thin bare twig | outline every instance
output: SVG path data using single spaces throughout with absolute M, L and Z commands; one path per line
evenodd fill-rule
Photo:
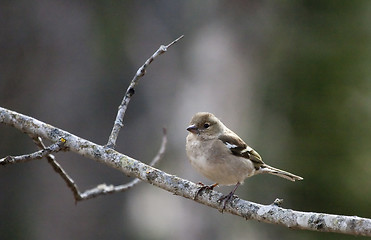
M 41 138 L 37 136 L 30 135 L 34 142 L 38 147 L 43 149 L 37 152 L 45 152 L 44 156 L 47 158 L 48 162 L 53 168 L 62 178 L 73 193 L 76 202 L 93 198 L 100 196 L 114 193 L 127 191 L 136 185 L 142 181 L 137 178 L 128 183 L 121 185 L 115 186 L 111 185 L 101 184 L 94 188 L 81 192 L 78 187 L 73 180 L 55 159 L 55 156 L 49 153 L 47 153 L 49 148 L 45 146 Z M 166 150 L 167 140 L 166 128 L 163 128 L 163 135 L 162 142 L 160 148 L 158 152 L 149 165 L 152 166 L 156 165 L 162 158 Z M 4 163 L 6 164 L 22 162 L 25 161 L 19 157 L 13 157 L 15 160 L 9 163 Z
M 80 199 L 80 192 L 77 185 L 76 185 L 74 181 L 61 166 L 55 159 L 55 155 L 49 154 L 45 156 L 47 159 L 49 164 L 53 167 L 54 171 L 58 173 L 62 178 L 73 193 L 76 202 L 78 199 Z M 32 136 L 30 135 L 32 138 L 34 142 L 39 148 L 44 149 L 46 148 L 42 140 L 39 136 Z
M 110 194 L 118 192 L 123 192 L 128 190 L 135 186 L 139 183 L 142 182 L 140 179 L 136 178 L 134 179 L 128 183 L 121 185 L 115 186 L 111 185 L 101 184 L 96 187 L 92 189 L 87 190 L 83 193 L 79 193 L 79 197 L 78 199 L 75 195 L 75 200 L 78 201 L 85 200 L 97 197 L 98 196 Z M 163 128 L 163 135 L 162 142 L 160 148 L 158 152 L 151 162 L 148 164 L 153 167 L 154 166 L 161 160 L 166 150 L 167 140 L 167 135 L 166 130 L 167 129 Z
M 53 144 L 48 147 L 45 147 L 42 149 L 33 153 L 17 156 L 8 156 L 4 158 L 0 159 L 0 165 L 14 164 L 17 163 L 25 162 L 37 159 L 41 159 L 51 153 L 61 151 L 65 142 L 65 138 L 60 138 L 60 140 Z
M 119 107 L 118 106 L 118 110 L 114 125 L 106 145 L 108 147 L 114 149 L 116 145 L 116 141 L 120 130 L 123 126 L 123 121 L 126 110 L 129 103 L 131 99 L 135 92 L 135 88 L 138 83 L 139 79 L 145 75 L 147 67 L 152 63 L 155 58 L 164 53 L 173 45 L 185 36 L 183 35 L 178 38 L 166 46 L 162 45 L 159 48 L 151 57 L 147 59 L 145 63 L 139 68 L 131 82 Z

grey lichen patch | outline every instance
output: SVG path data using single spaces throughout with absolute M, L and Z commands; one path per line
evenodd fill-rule
M 357 224 L 355 219 L 352 219 L 349 223 L 347 227 L 349 230 L 354 231 L 355 227 L 356 229 Z M 370 230 L 371 232 L 371 229 Z
M 112 148 L 105 147 L 104 152 L 106 153 L 104 154 L 110 155 L 116 152 L 114 151 L 116 150 L 110 149 Z
M 324 217 L 324 218 L 326 225 L 331 225 L 335 227 L 336 229 L 341 230 L 345 230 L 349 227 L 345 218 L 341 217 L 329 218 L 331 217 Z
M 230 201 L 229 204 L 232 208 L 237 208 L 235 209 L 239 208 L 237 207 L 239 204 L 240 198 L 238 196 L 234 195 Z
M 31 128 L 38 129 L 40 128 L 40 125 L 36 123 L 35 123 L 34 119 L 28 119 L 27 123 L 31 126 L 33 127 Z
M 249 203 L 247 204 L 243 200 L 239 206 L 240 212 L 242 217 L 243 217 L 247 220 L 254 219 L 254 216 L 256 216 L 259 209 L 259 207 L 257 205 Z
M 244 201 L 240 201 L 240 204 L 239 202 L 238 207 L 240 214 L 245 220 L 249 220 L 254 218 L 254 215 L 256 215 L 258 210 L 259 210 L 259 207 L 253 204 L 246 204 L 246 202 Z
M 308 223 L 308 225 L 312 228 L 319 230 L 323 229 L 326 226 L 325 221 L 322 215 L 318 215 L 318 217 L 315 216 L 317 215 L 313 215 L 309 218 Z
M 271 216 L 276 215 L 280 215 L 282 212 L 279 207 L 273 205 L 269 211 L 268 212 L 269 215 Z
M 96 148 L 93 148 L 94 159 L 95 158 L 100 158 L 102 155 L 102 151 L 101 153 L 100 149 Z
M 120 155 L 112 160 L 116 168 L 123 169 L 125 173 L 129 176 L 138 176 L 142 173 L 141 172 L 138 165 L 138 161 L 134 161 L 127 156 L 125 155 Z
M 155 170 L 151 169 L 147 169 L 146 174 L 146 179 L 151 183 L 159 177 L 159 173 Z
M 265 206 L 261 206 L 258 210 L 257 213 L 261 218 L 266 219 L 267 217 L 268 216 L 272 214 L 272 208 L 274 208 L 270 205 L 263 205 Z
M 86 143 L 82 143 L 77 146 L 82 150 L 89 149 L 92 147 L 90 144 L 88 144 Z M 93 145 L 93 150 L 96 149 Z
M 31 124 L 29 124 L 29 123 L 25 117 L 21 116 L 16 116 L 14 117 L 15 121 L 14 126 L 15 126 L 22 130 L 22 132 L 32 131 L 32 129 L 33 129 Z
M 51 139 L 58 139 L 60 138 L 62 133 L 61 132 L 59 129 L 56 128 L 52 129 L 52 130 L 48 132 L 48 137 Z
M 189 182 L 185 181 L 186 180 L 181 179 L 174 175 L 169 176 L 171 177 L 166 177 L 165 180 L 166 183 L 168 183 L 168 185 L 172 187 L 174 196 L 175 195 L 183 195 L 184 197 L 184 193 L 188 193 L 190 187 Z
M 88 150 L 95 148 L 99 148 L 101 146 L 93 144 L 90 142 L 84 139 L 77 139 L 72 136 L 65 135 L 66 138 L 71 137 L 71 141 L 76 147 L 76 148 L 87 151 Z
M 190 186 L 189 182 L 187 182 L 181 181 L 185 183 L 183 185 L 185 189 L 189 189 L 190 187 Z
M 280 217 L 279 222 L 286 226 L 290 228 L 297 225 L 295 215 L 291 209 L 284 209 L 280 207 L 275 206 L 275 208 L 278 208 L 278 216 Z
M 190 187 L 190 186 L 189 182 L 185 181 L 181 179 L 178 179 L 177 183 L 178 182 L 177 186 L 178 185 L 179 186 L 178 189 L 180 189 L 184 191 L 189 191 Z

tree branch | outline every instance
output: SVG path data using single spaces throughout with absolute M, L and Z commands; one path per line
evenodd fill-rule
M 40 136 L 48 139 L 53 142 L 58 142 L 61 138 L 65 139 L 64 147 L 78 154 L 115 168 L 129 176 L 134 177 L 177 195 L 187 198 L 208 206 L 212 207 L 221 211 L 222 207 L 218 201 L 223 195 L 223 194 L 213 190 L 202 192 L 195 200 L 194 197 L 200 186 L 192 182 L 164 172 L 118 152 L 105 146 L 99 145 L 52 126 L 30 117 L 0 107 L 0 122 L 18 129 L 28 134 Z M 325 232 L 333 232 L 356 235 L 371 236 L 371 219 L 358 217 L 309 212 L 304 212 L 281 208 L 275 204 L 267 205 L 263 205 L 240 199 L 236 197 L 226 206 L 225 212 L 240 216 L 246 219 L 252 219 L 268 223 L 272 223 L 282 225 L 294 229 L 301 229 Z
M 30 154 L 28 154 L 17 156 L 8 156 L 4 158 L 0 159 L 0 165 L 5 165 L 18 163 L 23 162 L 25 162 L 37 159 L 41 159 L 46 156 L 50 155 L 49 157 L 53 156 L 49 153 L 57 152 L 61 150 L 62 150 L 65 140 L 64 138 L 60 138 L 57 142 L 53 144 L 48 147 L 44 147 L 40 150 Z
M 92 189 L 87 190 L 82 193 L 78 192 L 78 197 L 77 199 L 75 194 L 75 200 L 78 201 L 90 199 L 98 196 L 110 194 L 118 192 L 123 192 L 128 190 L 132 188 L 142 181 L 141 180 L 137 178 L 134 179 L 128 183 L 121 185 L 115 186 L 111 185 L 101 184 L 96 187 Z M 164 154 L 166 149 L 167 139 L 166 129 L 164 127 L 163 132 L 162 144 L 158 152 L 151 162 L 148 164 L 151 166 L 155 166 L 162 158 Z
M 45 156 L 47 157 L 48 162 L 53 168 L 55 172 L 59 174 L 73 193 L 75 200 L 76 201 L 80 200 L 80 192 L 77 185 L 76 185 L 74 181 L 61 166 L 55 159 L 55 155 L 49 154 Z M 33 140 L 36 145 L 41 149 L 46 149 L 46 148 L 41 138 L 41 137 L 29 134 L 30 136 Z
M 132 188 L 141 182 L 140 179 L 136 178 L 128 183 L 121 185 L 115 186 L 111 185 L 101 184 L 94 188 L 81 192 L 79 191 L 78 187 L 73 180 L 55 159 L 55 155 L 49 154 L 56 151 L 61 150 L 65 142 L 65 138 L 61 138 L 57 143 L 53 144 L 49 147 L 45 146 L 41 138 L 31 134 L 29 134 L 35 143 L 41 150 L 31 154 L 14 157 L 9 156 L 2 159 L 0 159 L 0 165 L 4 165 L 18 163 L 28 161 L 35 159 L 41 159 L 42 157 L 46 157 L 49 164 L 53 167 L 54 171 L 58 173 L 66 183 L 73 193 L 76 202 L 93 198 L 100 196 L 114 193 L 119 192 L 123 192 L 128 190 Z M 156 165 L 162 158 L 166 150 L 167 138 L 166 130 L 167 129 L 163 128 L 163 134 L 162 143 L 158 152 L 149 165 L 152 166 Z M 59 145 L 59 149 L 55 147 Z
M 131 82 L 120 105 L 118 109 L 118 112 L 115 120 L 114 125 L 108 140 L 107 147 L 114 149 L 116 144 L 116 141 L 120 130 L 123 126 L 123 121 L 127 106 L 135 92 L 135 88 L 138 83 L 139 79 L 145 75 L 147 67 L 152 63 L 155 58 L 164 53 L 173 45 L 178 42 L 178 41 L 184 37 L 184 35 L 183 35 L 178 38 L 166 46 L 162 45 L 159 48 L 149 59 L 147 59 L 145 63 L 139 68 Z

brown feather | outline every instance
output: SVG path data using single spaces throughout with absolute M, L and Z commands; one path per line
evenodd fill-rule
M 247 145 L 241 138 L 237 138 L 229 135 L 223 135 L 219 136 L 219 138 L 225 145 L 230 146 L 234 146 L 232 147 L 228 147 L 233 155 L 241 157 L 243 157 L 252 161 L 254 165 L 255 168 L 258 169 L 264 164 L 261 157 L 260 156 L 256 151 L 251 148 L 251 150 L 247 150 Z

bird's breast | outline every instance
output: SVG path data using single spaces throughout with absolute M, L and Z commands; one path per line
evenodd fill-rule
M 192 166 L 207 178 L 222 185 L 233 185 L 238 182 L 242 183 L 245 178 L 253 175 L 254 171 L 255 170 L 251 161 L 243 158 L 232 155 L 223 145 L 218 145 L 219 142 L 213 141 L 206 141 L 200 140 L 195 136 L 191 135 L 187 137 L 186 150 L 188 157 Z M 220 144 L 224 144 L 221 141 Z

